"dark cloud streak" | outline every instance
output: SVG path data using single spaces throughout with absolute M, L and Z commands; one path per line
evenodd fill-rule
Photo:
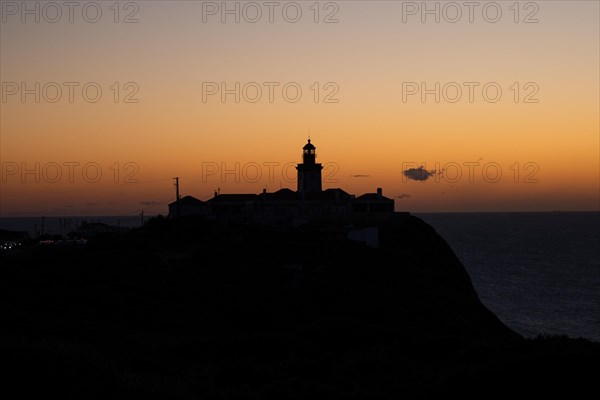
M 438 172 L 435 170 L 427 170 L 422 166 L 416 168 L 411 168 L 403 171 L 403 175 L 412 180 L 419 181 L 425 181 L 436 174 Z
M 162 202 L 154 201 L 142 201 L 141 200 L 140 205 L 151 206 L 155 206 L 164 204 Z

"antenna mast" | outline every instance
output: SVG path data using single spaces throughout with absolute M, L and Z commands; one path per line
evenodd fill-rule
M 176 178 L 172 178 L 175 180 L 176 196 L 176 213 L 179 218 L 180 214 L 180 203 L 179 184 L 179 177 L 174 177 Z

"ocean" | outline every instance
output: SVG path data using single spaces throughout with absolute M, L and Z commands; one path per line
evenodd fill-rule
M 467 270 L 481 301 L 509 327 L 528 338 L 540 335 L 566 335 L 600 341 L 600 212 L 542 212 L 537 213 L 455 213 L 415 214 L 433 227 L 450 245 Z M 79 225 L 82 221 L 99 222 L 122 227 L 138 227 L 142 222 L 140 216 L 116 216 L 112 217 L 46 217 L 43 222 L 45 234 L 65 234 Z M 33 236 L 42 230 L 42 217 L 36 218 L 0 218 L 0 229 L 27 231 Z
M 453 213 L 415 214 L 433 227 L 450 245 L 467 270 L 481 301 L 509 327 L 526 337 L 534 337 L 538 335 L 567 335 L 574 338 L 582 337 L 600 342 L 600 212 L 540 212 L 536 213 Z

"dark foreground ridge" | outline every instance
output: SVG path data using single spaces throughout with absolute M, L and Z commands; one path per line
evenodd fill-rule
M 84 245 L 34 246 L 0 254 L 2 280 L 8 301 L 2 309 L 2 343 L 0 355 L 4 367 L 5 393 L 14 388 L 19 398 L 58 396 L 62 399 L 144 398 L 149 399 L 306 399 L 315 396 L 332 399 L 431 399 L 453 396 L 463 399 L 552 398 L 582 398 L 595 390 L 600 362 L 600 344 L 563 337 L 524 339 L 503 325 L 479 300 L 466 271 L 444 240 L 428 225 L 414 216 L 398 214 L 378 221 L 342 219 L 316 221 L 294 229 L 242 224 L 228 225 L 199 218 L 151 219 L 144 228 L 124 233 L 101 233 Z

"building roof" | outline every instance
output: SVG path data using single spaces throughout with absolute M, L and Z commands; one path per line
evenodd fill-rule
M 206 204 L 206 203 L 192 196 L 186 196 L 182 198 L 180 198 L 179 202 L 180 206 L 202 206 Z M 177 203 L 177 201 L 173 201 L 175 202 L 169 203 L 169 206 L 175 206 Z
M 312 144 L 311 145 L 311 141 L 312 140 L 308 139 L 308 143 L 302 148 L 305 150 L 313 150 L 317 148 Z
M 268 193 L 264 192 L 258 196 L 262 198 L 260 199 L 269 200 L 279 201 L 292 200 L 299 200 L 300 198 L 299 193 L 287 188 L 284 188 L 272 193 Z
M 306 194 L 306 200 L 319 200 L 323 201 L 330 200 L 348 200 L 354 197 L 343 190 L 338 188 L 330 188 L 332 189 L 327 189 L 321 192 L 310 193 Z
M 258 196 L 255 194 L 220 194 L 207 201 L 211 203 L 236 202 L 242 202 L 253 201 Z
M 376 193 L 366 193 L 358 197 L 354 200 L 359 201 L 393 201 L 393 200 L 384 196 L 380 195 Z

